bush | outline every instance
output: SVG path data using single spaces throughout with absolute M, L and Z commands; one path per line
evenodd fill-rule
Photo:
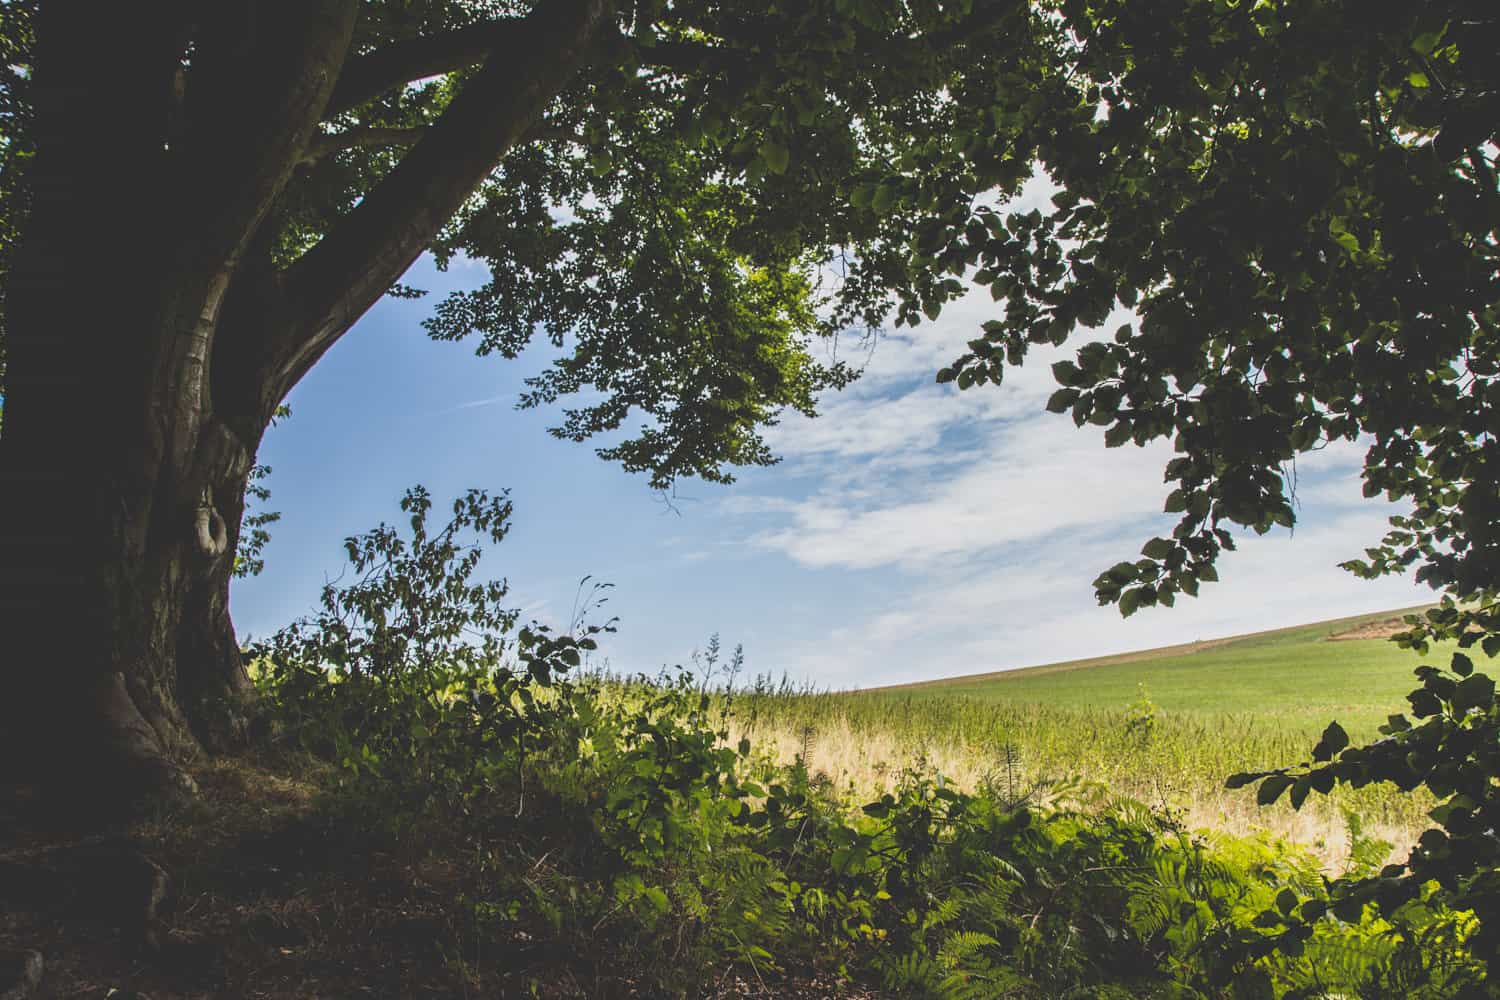
M 473 489 L 452 503 L 450 520 L 435 533 L 428 531 L 431 496 L 418 486 L 406 493 L 399 504 L 409 519 L 409 539 L 387 524 L 344 541 L 354 582 L 325 584 L 317 613 L 293 623 L 247 652 L 258 665 L 262 695 L 292 744 L 336 762 L 349 780 L 350 802 L 364 806 L 366 812 L 398 822 L 432 806 L 468 816 L 478 801 L 522 796 L 522 764 L 533 743 L 571 710 L 567 691 L 549 691 L 554 678 L 577 666 L 609 625 L 590 627 L 579 637 L 551 635 L 551 629 L 534 623 L 515 631 L 518 613 L 505 607 L 506 582 L 473 580 L 486 541 L 498 544 L 506 535 L 512 510 L 509 499 Z

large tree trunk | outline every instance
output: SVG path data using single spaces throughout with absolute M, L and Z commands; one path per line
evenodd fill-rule
M 236 24 L 194 25 L 169 5 L 45 5 L 38 28 L 36 142 L 32 208 L 7 291 L 8 386 L 0 462 L 0 635 L 3 639 L 3 765 L 70 801 L 107 809 L 193 787 L 186 767 L 206 745 L 223 747 L 235 738 L 249 685 L 228 614 L 228 589 L 247 473 L 280 386 L 242 395 L 233 413 L 216 411 L 214 347 L 224 300 L 241 259 L 316 123 L 348 43 L 354 4 L 306 4 L 290 41 L 235 32 Z M 194 44 L 204 60 L 222 44 L 286 85 L 257 92 L 255 76 L 201 84 L 247 87 L 264 108 L 216 107 L 268 163 L 261 165 L 222 136 L 179 134 L 168 112 L 177 105 L 184 32 L 194 26 L 206 32 Z M 297 4 L 280 11 L 296 22 Z
M 208 411 L 199 380 L 181 377 L 190 336 L 147 336 L 150 330 L 184 330 L 175 302 L 194 298 L 191 279 L 152 289 L 149 276 L 119 257 L 100 275 L 100 240 L 88 240 L 40 200 L 10 294 L 10 377 L 4 438 L 0 440 L 0 631 L 5 643 L 7 761 L 40 772 L 34 776 L 72 800 L 117 810 L 121 797 L 192 788 L 185 767 L 205 744 L 221 747 L 233 741 L 248 683 L 228 615 L 228 586 L 253 441 L 242 441 Z
M 161 466 L 144 478 L 110 460 L 145 450 L 121 426 L 108 430 L 111 406 L 85 403 L 99 386 L 77 385 L 79 406 L 96 412 L 95 447 L 80 442 L 83 429 L 52 421 L 37 421 L 24 391 L 12 391 L 3 446 L 4 509 L 0 516 L 0 546 L 5 570 L 0 592 L 0 631 L 5 635 L 7 732 L 23 744 L 6 748 L 8 762 L 35 766 L 45 784 L 65 787 L 72 799 L 84 788 L 112 809 L 118 804 L 109 793 L 190 789 L 183 766 L 198 756 L 199 747 L 227 748 L 243 730 L 247 678 L 228 615 L 228 586 L 245 473 L 237 461 L 208 484 L 212 513 L 202 507 L 201 470 Z M 207 546 L 199 522 L 210 521 Z M 123 403 L 118 391 L 103 398 Z
M 228 585 L 252 457 L 278 403 L 315 362 L 397 279 L 580 68 L 613 15 L 609 0 L 544 0 L 526 18 L 497 21 L 492 29 L 394 45 L 346 64 L 359 0 L 218 0 L 214 3 L 99 4 L 82 0 L 49 0 L 38 13 L 32 211 L 6 287 L 7 380 L 0 461 L 0 771 L 25 772 L 73 803 L 118 807 L 193 786 L 186 766 L 206 748 L 229 747 L 242 733 L 248 683 L 228 613 Z M 316 135 L 341 78 L 345 104 L 482 57 L 485 62 L 413 149 L 303 256 L 277 270 L 275 206 Z

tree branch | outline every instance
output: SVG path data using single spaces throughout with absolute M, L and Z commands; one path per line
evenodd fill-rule
M 671 41 L 659 41 L 651 45 L 634 45 L 634 53 L 643 66 L 679 73 L 702 72 L 708 70 L 723 70 L 743 66 L 749 62 L 749 54 L 699 42 Z
M 524 25 L 523 19 L 511 18 L 480 23 L 438 35 L 401 41 L 350 59 L 339 77 L 325 113 L 329 117 L 364 103 L 394 88 L 425 77 L 438 75 L 478 64 Z
M 548 0 L 501 40 L 481 69 L 417 144 L 344 220 L 285 272 L 281 282 L 297 321 L 268 333 L 255 374 L 283 395 L 348 328 L 396 281 L 511 148 L 522 140 L 591 54 L 596 38 L 610 26 L 614 9 L 610 0 Z
M 650 45 L 633 44 L 627 40 L 641 65 L 676 73 L 697 73 L 752 69 L 762 60 L 755 52 L 694 41 L 662 40 Z M 1008 17 L 1025 10 L 1025 6 L 1012 0 L 979 0 L 970 14 L 946 28 L 913 38 L 892 39 L 890 44 L 884 47 L 883 58 L 898 59 L 925 59 L 933 49 L 974 41 L 982 42 L 981 34 L 995 27 Z
M 355 0 L 277 0 L 265 3 L 223 3 L 212 5 L 197 41 L 197 50 L 185 84 L 187 130 L 178 154 L 181 190 L 197 196 L 187 210 L 197 229 L 218 229 L 211 242 L 229 242 L 231 252 L 247 243 L 263 215 L 290 176 L 303 147 L 312 139 L 348 49 L 358 9 Z M 224 253 L 216 246 L 192 248 L 217 259 Z
M 300 160 L 300 164 L 310 164 L 342 150 L 387 145 L 412 145 L 419 141 L 426 132 L 427 127 L 419 127 L 360 128 L 341 133 L 316 135 L 305 147 Z

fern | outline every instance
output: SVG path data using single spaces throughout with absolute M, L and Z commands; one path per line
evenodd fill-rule
M 884 986 L 893 992 L 925 996 L 938 996 L 944 976 L 936 958 L 913 952 L 890 960 L 876 959 L 877 967 L 881 970 Z
M 1345 822 L 1349 855 L 1344 872 L 1345 877 L 1365 878 L 1375 875 L 1384 864 L 1394 846 L 1389 842 L 1365 835 L 1362 817 L 1352 808 L 1340 807 Z
M 938 959 L 940 963 L 951 968 L 957 968 L 967 959 L 987 948 L 998 947 L 1000 942 L 989 935 L 975 931 L 961 930 L 948 935 L 944 939 L 938 953 Z
M 950 973 L 939 982 L 936 994 L 944 1000 L 1000 1000 L 1007 997 L 1036 996 L 1035 983 L 1008 968 L 986 964 L 981 967 L 970 968 Z

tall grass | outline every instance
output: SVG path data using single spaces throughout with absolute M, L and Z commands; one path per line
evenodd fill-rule
M 1310 799 L 1299 813 L 1284 803 L 1267 809 L 1256 806 L 1252 790 L 1226 791 L 1223 780 L 1238 771 L 1290 764 L 1305 759 L 1315 735 L 1303 723 L 1272 712 L 1167 711 L 1141 695 L 1117 709 L 1008 699 L 941 688 L 831 692 L 762 677 L 730 697 L 736 729 L 769 757 L 785 761 L 804 755 L 810 771 L 821 773 L 855 798 L 885 791 L 904 767 L 923 761 L 966 790 L 999 780 L 1027 787 L 1076 776 L 1181 815 L 1188 825 L 1244 835 L 1263 832 L 1307 845 L 1330 869 L 1339 870 L 1347 857 L 1346 808 L 1361 815 L 1367 832 L 1390 842 L 1401 856 L 1429 822 L 1430 797 L 1373 786 Z

